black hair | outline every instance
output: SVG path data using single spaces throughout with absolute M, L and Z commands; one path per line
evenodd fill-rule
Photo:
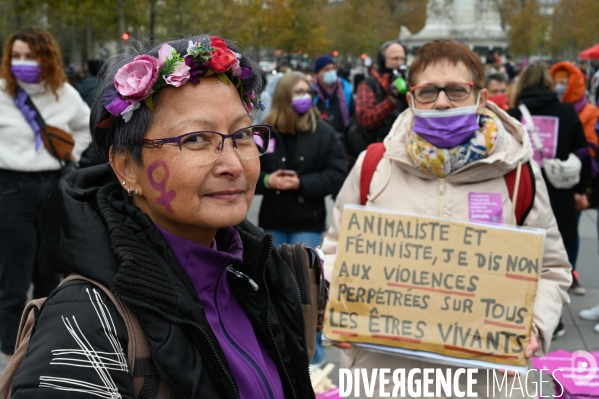
M 136 49 L 133 44 L 127 46 L 125 53 L 115 55 L 104 64 L 100 72 L 101 82 L 96 93 L 91 109 L 90 126 L 93 144 L 98 150 L 104 161 L 108 160 L 108 153 L 111 146 L 113 146 L 113 152 L 128 151 L 139 165 L 142 165 L 142 148 L 138 144 L 143 138 L 150 125 L 155 114 L 142 102 L 139 108 L 134 112 L 129 122 L 125 123 L 121 120 L 117 125 L 107 128 L 101 128 L 96 125 L 101 122 L 112 117 L 111 113 L 105 109 L 102 98 L 109 90 L 114 89 L 114 77 L 119 69 L 134 59 L 137 55 L 146 54 L 157 58 L 160 47 L 166 42 L 182 55 L 186 54 L 189 41 L 198 42 L 206 35 L 198 35 L 190 37 L 158 43 L 148 51 Z M 260 74 L 260 70 L 254 61 L 236 44 L 222 37 L 230 50 L 241 54 L 240 65 L 249 69 L 253 72 L 251 76 L 241 81 L 245 93 L 252 91 L 259 94 L 262 90 L 263 82 Z M 259 112 L 255 106 L 254 112 Z M 155 107 L 160 105 L 155 102 Z
M 385 63 L 386 59 L 384 53 L 387 48 L 391 45 L 394 44 L 398 44 L 404 49 L 404 53 L 407 58 L 406 47 L 400 42 L 397 40 L 392 40 L 384 43 L 380 46 L 377 55 L 377 62 L 380 70 L 381 69 L 386 69 Z
M 91 60 L 87 60 L 87 64 L 89 73 L 93 76 L 97 76 L 101 67 L 102 67 L 103 63 L 103 61 L 95 59 L 89 59 Z
M 501 83 L 506 83 L 506 85 L 509 81 L 509 80 L 507 75 L 503 73 L 495 73 L 487 76 L 486 79 L 485 85 L 487 88 L 491 80 L 497 81 Z

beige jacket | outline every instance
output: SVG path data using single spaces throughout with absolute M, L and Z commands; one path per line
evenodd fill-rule
M 506 132 L 503 141 L 491 156 L 472 163 L 443 179 L 418 171 L 407 153 L 408 134 L 413 123 L 413 113 L 409 108 L 399 116 L 384 142 L 386 151 L 374 174 L 370 189 L 367 206 L 390 209 L 422 215 L 443 217 L 460 220 L 468 220 L 468 192 L 500 192 L 503 197 L 504 224 L 516 224 L 512 202 L 503 175 L 530 160 L 535 174 L 536 194 L 532 210 L 524 221 L 524 226 L 546 229 L 545 249 L 533 319 L 540 348 L 536 355 L 544 355 L 548 350 L 553 332 L 558 323 L 563 305 L 569 302 L 567 291 L 571 283 L 571 267 L 551 208 L 545 183 L 539 167 L 532 159 L 533 154 L 528 135 L 522 125 L 492 103 L 487 102 L 487 107 L 498 115 Z M 330 228 L 324 240 L 323 250 L 326 255 L 325 273 L 329 282 L 334 265 L 340 224 L 344 205 L 360 203 L 360 176 L 364 153 L 358 159 L 336 199 Z M 341 367 L 389 367 L 393 368 L 434 367 L 439 365 L 352 348 L 343 352 Z

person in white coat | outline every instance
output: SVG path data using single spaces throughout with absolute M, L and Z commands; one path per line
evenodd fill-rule
M 6 43 L 0 70 L 0 350 L 9 356 L 13 354 L 19 322 L 25 305 L 30 284 L 34 280 L 34 298 L 47 296 L 59 283 L 59 275 L 42 275 L 38 272 L 37 261 L 38 238 L 37 221 L 41 204 L 61 173 L 61 163 L 46 150 L 33 109 L 26 103 L 29 97 L 47 125 L 59 128 L 71 134 L 75 142 L 71 156 L 76 163 L 91 141 L 89 126 L 89 108 L 76 90 L 69 84 L 63 71 L 61 54 L 55 39 L 45 30 L 34 27 L 27 27 L 19 30 L 10 36 Z
M 399 116 L 384 142 L 385 152 L 374 173 L 366 205 L 372 208 L 388 209 L 420 215 L 469 221 L 468 198 L 470 192 L 493 192 L 502 194 L 504 224 L 516 224 L 515 205 L 511 200 L 505 178 L 506 174 L 531 162 L 530 176 L 536 187 L 536 193 L 530 210 L 522 222 L 524 226 L 546 229 L 543 260 L 533 318 L 531 342 L 524 349 L 526 358 L 546 353 L 560 316 L 563 304 L 568 302 L 567 290 L 571 283 L 570 266 L 550 205 L 546 186 L 539 167 L 532 159 L 533 151 L 524 127 L 494 104 L 487 101 L 487 92 L 484 88 L 484 70 L 476 54 L 463 45 L 453 40 L 445 39 L 428 43 L 421 47 L 409 71 L 409 92 L 407 96 L 410 107 Z M 346 343 L 336 343 L 343 349 L 340 367 L 353 370 L 363 368 L 369 376 L 374 368 L 405 369 L 406 376 L 411 369 L 446 367 L 435 363 L 376 352 Z M 339 231 L 344 205 L 360 204 L 360 179 L 364 157 L 362 152 L 336 199 L 331 225 L 323 244 L 326 278 L 330 281 L 337 251 Z M 498 396 L 487 396 L 486 371 L 479 370 L 474 391 L 481 397 L 507 397 L 509 390 Z M 521 390 L 516 390 L 511 397 L 519 397 Z M 464 389 L 465 378 L 459 382 Z M 535 392 L 532 385 L 527 392 Z M 507 385 L 512 386 L 512 376 Z M 533 384 L 532 377 L 526 381 Z

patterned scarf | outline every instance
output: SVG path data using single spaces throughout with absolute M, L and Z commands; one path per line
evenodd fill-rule
M 343 85 L 340 79 L 337 80 L 330 90 L 328 90 L 320 85 L 316 76 L 314 82 L 313 88 L 316 92 L 320 101 L 326 102 L 326 99 L 336 95 L 339 101 L 339 105 L 341 113 L 343 117 L 343 123 L 346 128 L 349 124 L 350 119 L 345 94 L 343 89 Z
M 504 129 L 496 114 L 486 108 L 479 117 L 479 124 L 481 128 L 475 132 L 469 141 L 453 148 L 445 149 L 436 147 L 427 141 L 418 134 L 413 131 L 410 132 L 410 140 L 408 144 L 408 152 L 418 170 L 422 171 L 440 178 L 445 178 L 465 166 L 475 161 L 488 157 L 502 141 L 504 137 Z

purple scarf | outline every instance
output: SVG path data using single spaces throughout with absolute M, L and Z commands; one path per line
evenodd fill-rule
M 584 107 L 585 107 L 588 102 L 586 96 L 583 96 L 581 99 L 573 103 L 574 106 L 577 113 L 580 113 Z
M 14 99 L 14 102 L 16 106 L 22 113 L 24 117 L 33 130 L 36 136 L 35 147 L 36 151 L 38 151 L 43 142 L 40 132 L 40 128 L 36 120 L 36 112 L 27 105 L 26 103 L 28 95 L 20 86 L 17 90 L 17 93 Z
M 344 91 L 342 82 L 338 78 L 330 90 L 322 87 L 319 81 L 315 77 L 316 84 L 314 84 L 314 89 L 317 93 L 318 97 L 323 101 L 328 97 L 335 95 L 337 96 L 343 117 L 344 125 L 346 128 L 349 124 L 350 118 Z M 328 94 L 325 97 L 323 90 Z

